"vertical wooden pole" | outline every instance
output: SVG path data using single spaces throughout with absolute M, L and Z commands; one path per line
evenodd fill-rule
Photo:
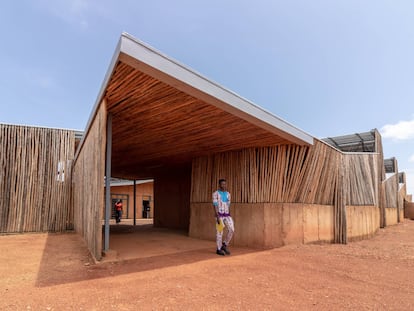
M 105 207 L 105 220 L 104 241 L 104 251 L 109 251 L 109 236 L 111 209 L 111 189 L 110 185 L 111 175 L 111 165 L 112 143 L 112 116 L 109 112 L 107 119 L 107 130 L 106 153 L 106 177 L 105 182 L 106 186 L 105 189 L 106 191 L 105 196 L 106 200 Z
M 133 210 L 134 208 L 133 214 L 133 218 L 134 216 L 133 223 L 135 227 L 136 225 L 136 181 L 134 178 L 133 183 Z
M 396 175 L 396 201 L 397 219 L 397 223 L 399 223 L 401 222 L 399 208 L 399 178 L 398 167 L 398 163 L 396 158 L 394 158 L 394 171 Z

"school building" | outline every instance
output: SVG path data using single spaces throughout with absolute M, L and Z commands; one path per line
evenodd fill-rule
M 351 240 L 370 237 L 381 227 L 397 223 L 403 219 L 404 212 L 412 209 L 412 196 L 407 194 L 405 174 L 398 171 L 397 159 L 384 159 L 380 133 L 376 130 L 345 136 L 320 139 L 314 137 L 131 36 L 123 32 L 116 48 L 85 130 L 80 137 L 76 131 L 7 125 L 0 125 L 0 232 L 61 231 L 72 229 L 82 235 L 92 255 L 99 260 L 104 252 L 109 250 L 110 222 L 114 200 L 121 197 L 127 200 L 126 218 L 135 212 L 139 216 L 146 197 L 156 227 L 185 230 L 191 238 L 214 239 L 214 221 L 210 194 L 216 189 L 218 178 L 226 178 L 232 195 L 231 213 L 236 223 L 235 245 L 263 248 L 277 247 L 288 244 L 317 242 L 346 243 Z M 129 185 L 116 186 L 114 179 L 128 180 Z

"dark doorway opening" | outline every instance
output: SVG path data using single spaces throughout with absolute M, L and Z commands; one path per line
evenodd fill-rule
M 151 209 L 151 197 L 149 196 L 143 196 L 142 199 L 142 218 L 145 219 L 152 218 L 150 217 Z

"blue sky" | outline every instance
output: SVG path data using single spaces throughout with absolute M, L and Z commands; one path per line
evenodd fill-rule
M 397 156 L 400 170 L 408 172 L 409 192 L 414 193 L 414 1 L 349 0 L 299 1 L 243 1 L 239 0 L 177 1 L 42 0 L 0 1 L 0 34 L 2 41 L 0 52 L 0 122 L 80 129 L 84 129 L 117 42 L 122 30 L 128 32 L 174 58 L 313 135 L 320 138 L 365 131 L 377 128 L 382 132 L 385 157 Z

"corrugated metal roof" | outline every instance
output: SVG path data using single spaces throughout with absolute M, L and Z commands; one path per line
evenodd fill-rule
M 367 132 L 351 134 L 347 135 L 332 137 L 328 137 L 321 140 L 336 148 L 344 152 L 376 152 L 375 139 L 375 130 L 370 130 L 372 131 Z
M 392 158 L 384 159 L 385 172 L 388 173 L 396 173 L 397 168 L 396 167 L 396 158 L 394 157 Z

